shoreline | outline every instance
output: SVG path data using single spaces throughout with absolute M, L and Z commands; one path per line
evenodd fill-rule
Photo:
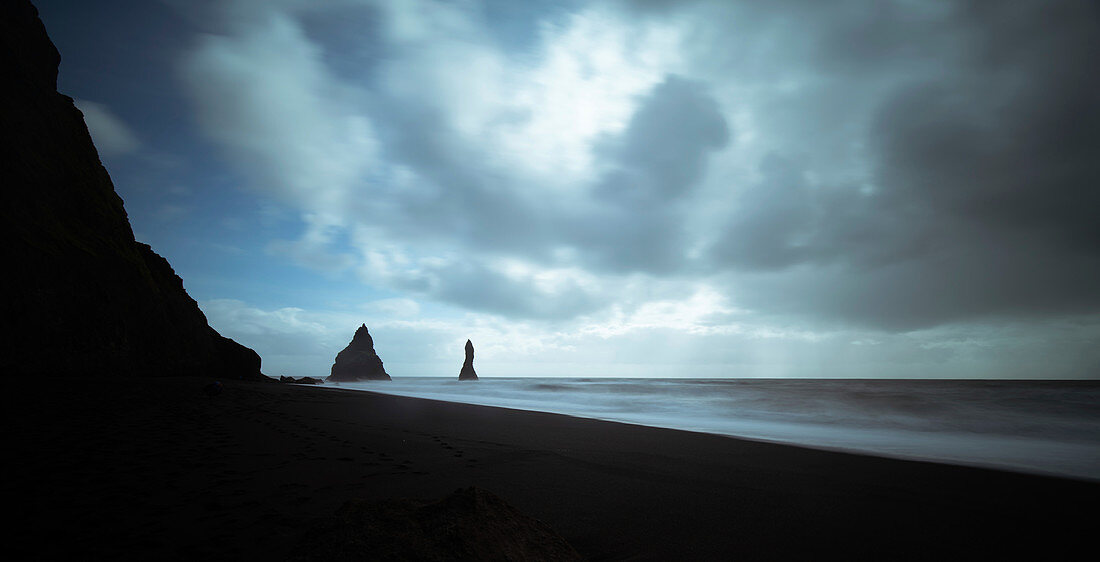
M 1067 447 L 1080 447 L 1080 458 L 1094 458 L 1097 452 L 1095 448 L 1087 449 L 1085 444 L 1071 441 L 1054 441 L 1038 438 L 1023 438 L 1007 433 L 969 433 L 965 430 L 954 432 L 926 432 L 896 427 L 870 432 L 879 434 L 878 443 L 884 442 L 883 434 L 903 441 L 925 439 L 939 440 L 941 447 L 911 447 L 911 451 L 894 451 L 877 448 L 865 440 L 856 440 L 849 444 L 821 442 L 784 436 L 748 435 L 726 430 L 681 424 L 671 421 L 629 419 L 630 415 L 618 417 L 565 411 L 561 409 L 495 404 L 478 399 L 476 395 L 453 395 L 447 398 L 423 396 L 329 383 L 318 385 L 300 385 L 314 388 L 374 393 L 382 395 L 513 410 L 557 414 L 583 419 L 706 434 L 738 439 L 800 447 L 816 450 L 921 462 L 928 462 L 1025 474 L 1078 480 L 1100 483 L 1100 475 L 1093 464 L 1060 462 L 1057 467 L 1049 463 L 1026 463 L 1021 459 L 1027 456 L 1019 453 L 1015 459 L 1001 455 L 985 459 L 959 455 L 943 449 L 942 444 L 962 436 L 983 447 L 1018 439 L 1012 445 L 1034 449 L 1037 445 L 1047 453 L 1054 451 L 1065 456 Z M 868 427 L 842 427 L 805 423 L 785 425 L 813 432 L 823 430 L 828 434 L 869 433 Z M 1008 381 L 1012 382 L 1066 384 L 1081 381 Z M 451 382 L 451 377 L 405 377 L 421 379 L 441 379 Z M 1100 381 L 1085 381 L 1089 384 L 1075 386 L 1100 387 Z M 692 381 L 725 382 L 729 379 L 700 379 Z M 860 379 L 821 379 L 832 381 L 848 381 Z M 649 380 L 674 381 L 679 379 L 645 379 Z M 785 383 L 785 379 L 768 379 Z
M 320 392 L 294 385 L 226 381 L 224 394 L 210 400 L 198 391 L 208 378 L 91 381 L 57 379 L 15 382 L 12 436 L 19 463 L 11 482 L 17 489 L 34 491 L 15 552 L 56 554 L 78 548 L 94 557 L 137 554 L 174 559 L 282 558 L 315 519 L 329 515 L 348 499 L 404 497 L 434 499 L 471 484 L 492 491 L 526 514 L 546 522 L 589 559 L 800 559 L 829 556 L 884 558 L 1070 556 L 1076 548 L 1087 546 L 1100 489 L 1094 482 L 921 461 L 904 460 L 533 411 L 394 396 L 370 391 Z

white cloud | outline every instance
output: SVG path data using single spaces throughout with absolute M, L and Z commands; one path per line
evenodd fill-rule
M 309 212 L 339 217 L 351 190 L 366 179 L 375 161 L 376 143 L 370 119 L 354 110 L 354 94 L 331 76 L 323 63 L 319 48 L 308 40 L 297 21 L 284 12 L 256 8 L 262 12 L 254 17 L 232 22 L 232 35 L 204 35 L 182 63 L 182 73 L 196 103 L 198 120 L 202 130 L 228 152 L 231 159 L 254 175 L 253 187 L 276 196 Z
M 592 181 L 598 171 L 594 146 L 601 136 L 621 133 L 636 110 L 639 98 L 670 73 L 680 70 L 678 29 L 674 25 L 651 22 L 636 28 L 622 23 L 613 12 L 596 8 L 573 14 L 562 24 L 543 23 L 540 30 L 541 49 L 539 62 L 530 66 L 514 65 L 510 72 L 512 83 L 502 85 L 509 95 L 510 110 L 526 117 L 498 128 L 498 146 L 516 159 L 517 163 L 559 188 L 566 189 Z
M 269 243 L 266 249 L 269 254 L 285 257 L 300 265 L 324 272 L 337 273 L 354 266 L 354 259 L 345 253 L 333 252 L 328 249 L 334 239 L 341 231 L 338 224 L 334 224 L 327 216 L 308 213 L 302 217 L 306 225 L 306 232 L 297 240 L 275 240 Z
M 98 151 L 102 156 L 110 157 L 132 153 L 140 148 L 142 144 L 134 132 L 115 114 L 103 104 L 81 99 L 74 101 L 83 114 L 90 133 Z
M 363 309 L 369 314 L 377 316 L 385 316 L 397 318 L 407 318 L 417 316 L 420 312 L 421 308 L 418 302 L 409 298 L 389 298 L 376 300 L 363 305 Z

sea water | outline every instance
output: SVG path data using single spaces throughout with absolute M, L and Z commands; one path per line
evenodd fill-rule
M 340 383 L 340 387 L 397 395 L 555 413 L 606 420 L 914 459 L 921 459 L 1100 480 L 1100 381 L 1052 381 L 737 379 L 482 378 L 477 383 L 430 377 L 414 377 L 383 381 Z

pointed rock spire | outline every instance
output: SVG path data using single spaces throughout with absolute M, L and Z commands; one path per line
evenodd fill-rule
M 381 360 L 375 351 L 373 340 L 364 324 L 356 330 L 351 342 L 337 355 L 329 376 L 326 380 L 335 382 L 344 381 L 375 380 L 392 380 L 385 371 Z
M 465 360 L 459 375 L 459 380 L 479 380 L 473 367 L 474 348 L 471 341 L 467 340 L 465 347 Z

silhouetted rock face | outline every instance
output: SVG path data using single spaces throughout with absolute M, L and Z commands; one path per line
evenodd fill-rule
M 55 91 L 60 56 L 47 35 L 34 7 L 25 0 L 0 1 L 0 156 L 3 160 L 0 195 L 0 250 L 6 271 L 0 278 L 0 313 L 9 327 L 0 350 L 0 367 L 6 375 L 164 376 L 173 375 L 207 375 L 220 378 L 261 379 L 259 355 L 214 331 L 167 261 L 134 238 L 124 207 L 101 163 L 81 115 L 70 98 Z
M 473 367 L 474 349 L 471 341 L 467 340 L 465 347 L 465 361 L 460 371 L 459 380 L 479 380 Z
M 375 351 L 373 341 L 365 324 L 356 330 L 351 342 L 337 355 L 329 377 L 325 380 L 332 381 L 391 380 L 389 376 L 385 371 L 381 360 Z
M 440 501 L 427 503 L 408 500 L 350 501 L 340 508 L 335 515 L 309 529 L 292 551 L 290 560 L 302 561 L 321 560 L 476 560 L 492 561 L 519 560 L 564 561 L 583 560 L 576 550 L 546 524 L 521 513 L 498 497 L 484 490 L 471 487 L 458 490 Z

